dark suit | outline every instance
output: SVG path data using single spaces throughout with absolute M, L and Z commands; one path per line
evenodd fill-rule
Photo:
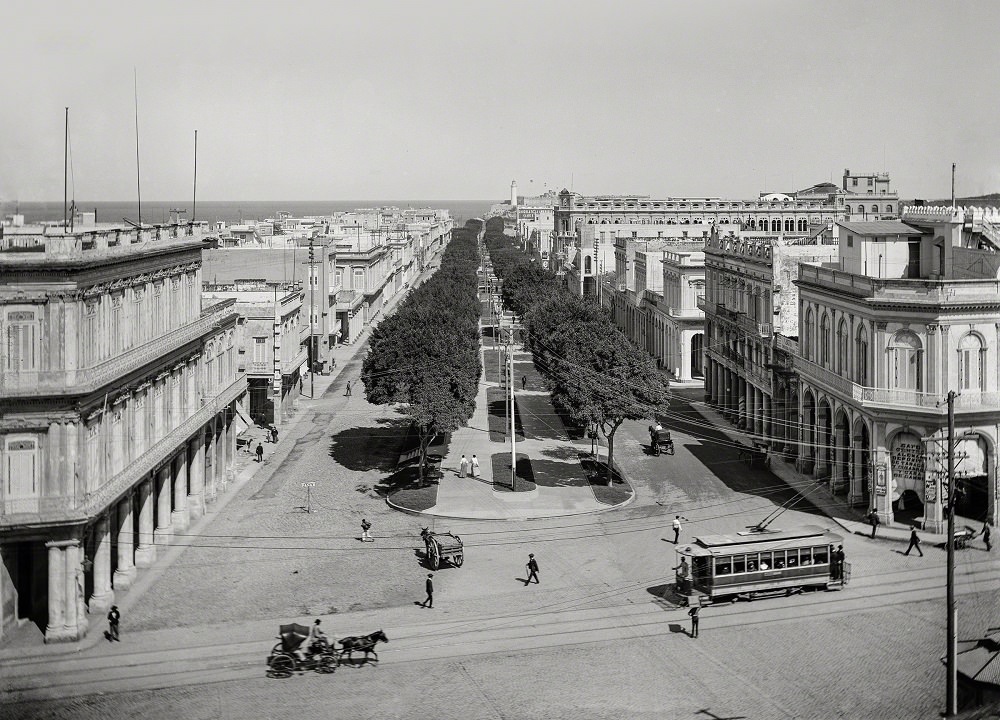
M 426 580 L 426 591 L 427 597 L 422 604 L 425 607 L 433 607 L 433 596 L 434 588 L 432 579 L 428 577 Z

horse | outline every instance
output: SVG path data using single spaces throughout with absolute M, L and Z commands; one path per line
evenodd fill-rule
M 346 637 L 338 641 L 341 646 L 340 655 L 341 659 L 346 652 L 349 661 L 353 664 L 352 652 L 357 651 L 363 651 L 365 655 L 364 661 L 367 662 L 369 654 L 373 655 L 377 663 L 378 655 L 374 648 L 378 642 L 388 642 L 388 638 L 382 630 L 379 630 L 366 636 L 356 636 Z

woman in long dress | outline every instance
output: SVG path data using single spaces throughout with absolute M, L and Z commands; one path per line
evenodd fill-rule
M 471 473 L 473 478 L 478 478 L 480 473 L 480 464 L 476 455 L 473 455 L 471 461 Z
M 463 478 L 467 476 L 468 470 L 468 461 L 464 454 L 461 457 L 459 472 L 459 476 Z

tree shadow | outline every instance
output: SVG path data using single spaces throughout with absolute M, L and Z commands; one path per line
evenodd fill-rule
M 491 454 L 491 463 L 494 481 L 493 490 L 500 491 L 513 492 L 510 484 L 511 472 L 510 453 L 502 453 Z M 535 477 L 532 461 L 526 454 L 517 453 L 515 471 L 517 479 L 517 492 L 527 492 L 536 488 Z
M 677 398 L 671 401 L 670 416 L 657 415 L 656 419 L 667 429 L 671 431 L 676 446 L 680 445 L 677 433 L 690 433 L 694 425 L 698 440 L 683 445 L 702 465 L 733 491 L 763 497 L 778 506 L 788 503 L 794 510 L 817 515 L 824 515 L 808 496 L 803 496 L 760 463 L 754 463 L 751 467 L 742 461 L 732 439 L 708 423 L 702 415 L 691 406 L 689 400 Z M 785 462 L 785 458 L 772 453 L 771 463 Z M 671 462 L 668 456 L 665 462 Z
M 566 444 L 553 447 L 547 447 L 541 450 L 541 455 L 558 460 L 562 460 L 566 461 L 579 459 L 579 449 L 573 445 Z
M 509 425 L 509 405 L 503 388 L 487 388 L 489 436 L 492 442 L 501 443 L 508 439 Z M 515 403 L 515 437 L 520 440 L 526 439 L 521 422 L 520 414 L 517 401 Z
M 532 467 L 535 485 L 557 488 L 564 487 L 586 487 L 588 483 L 586 472 L 578 461 L 570 462 L 564 462 L 556 460 L 540 460 L 536 458 L 532 463 Z
M 408 418 L 382 418 L 375 420 L 379 425 L 375 427 L 358 427 L 345 429 L 331 436 L 329 455 L 340 465 L 350 470 L 357 471 L 377 470 L 388 472 L 395 470 L 411 423 Z

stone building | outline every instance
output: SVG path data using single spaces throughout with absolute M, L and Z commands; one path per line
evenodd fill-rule
M 996 244 L 997 217 L 972 210 L 924 207 L 904 210 L 904 222 L 838 222 L 839 258 L 829 266 L 801 266 L 799 276 L 799 352 L 793 363 L 801 384 L 798 405 L 801 450 L 800 469 L 826 483 L 849 504 L 875 510 L 883 521 L 917 519 L 929 530 L 941 531 L 944 521 L 943 503 L 947 495 L 947 397 L 955 392 L 957 513 L 974 520 L 997 522 L 997 445 L 1000 416 L 1000 280 L 1000 247 Z
M 5 350 L 0 367 L 0 630 L 5 635 L 25 625 L 41 629 L 46 642 L 75 640 L 85 635 L 92 617 L 98 618 L 134 580 L 140 568 L 154 564 L 159 552 L 224 490 L 231 477 L 237 428 L 235 407 L 246 392 L 246 379 L 237 369 L 235 341 L 238 319 L 231 301 L 204 306 L 201 299 L 201 254 L 206 226 L 190 223 L 136 227 L 92 226 L 74 232 L 51 226 L 7 227 L 0 240 L 0 326 Z
M 738 427 L 773 443 L 778 452 L 795 452 L 795 438 L 785 439 L 790 420 L 796 415 L 797 383 L 788 371 L 791 365 L 787 338 L 782 332 L 797 336 L 797 289 L 794 283 L 800 263 L 827 262 L 837 257 L 837 245 L 825 244 L 820 236 L 789 237 L 749 231 L 725 234 L 715 231 L 705 246 L 706 293 L 700 304 L 705 314 L 705 387 L 707 399 Z

